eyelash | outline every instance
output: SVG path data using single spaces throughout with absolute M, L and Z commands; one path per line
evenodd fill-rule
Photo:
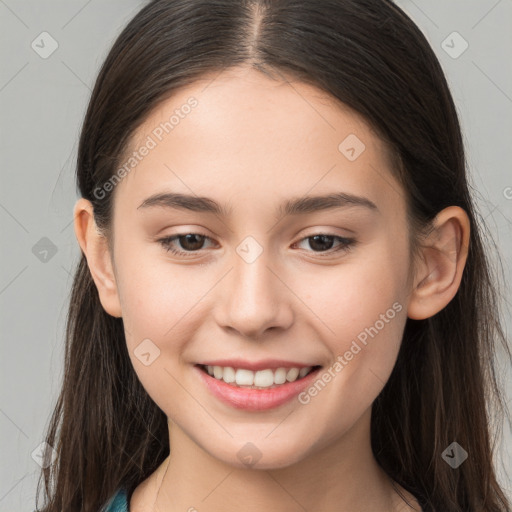
M 337 248 L 333 249 L 332 248 L 325 251 L 310 251 L 322 257 L 324 256 L 321 255 L 326 254 L 330 255 L 337 252 L 342 251 L 349 252 L 356 243 L 356 240 L 352 238 L 345 238 L 337 235 L 326 233 L 316 233 L 300 239 L 297 243 L 307 240 L 316 236 L 321 236 L 333 238 L 341 242 Z M 184 233 L 170 236 L 157 240 L 162 245 L 166 251 L 171 253 L 174 255 L 187 257 L 192 254 L 201 252 L 204 249 L 200 249 L 195 251 L 184 251 L 175 249 L 171 247 L 172 242 L 182 237 L 189 235 L 194 235 L 202 237 L 208 240 L 212 240 L 208 236 L 198 233 L 191 232 L 189 233 Z

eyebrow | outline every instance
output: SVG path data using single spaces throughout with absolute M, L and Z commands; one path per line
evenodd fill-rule
M 280 216 L 294 215 L 311 213 L 339 208 L 362 207 L 375 212 L 379 211 L 375 203 L 367 198 L 347 193 L 340 192 L 326 195 L 310 196 L 289 199 L 279 206 L 277 213 Z M 147 198 L 139 205 L 137 209 L 155 207 L 157 206 L 162 207 L 208 213 L 212 213 L 220 216 L 227 217 L 231 214 L 232 208 L 228 209 L 211 198 L 175 193 L 157 193 Z

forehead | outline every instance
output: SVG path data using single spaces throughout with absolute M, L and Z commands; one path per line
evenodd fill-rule
M 372 197 L 376 203 L 383 201 L 383 191 L 390 189 L 388 196 L 402 195 L 400 186 L 391 175 L 388 149 L 359 115 L 320 89 L 297 81 L 275 81 L 252 69 L 237 69 L 203 78 L 179 90 L 157 106 L 134 134 L 124 164 L 133 154 L 127 173 L 115 189 L 116 201 L 128 202 L 131 208 L 137 208 L 146 197 L 157 192 L 168 191 L 218 198 L 221 203 L 226 196 L 248 199 L 239 203 L 246 208 L 269 207 L 269 195 L 277 200 L 290 196 L 303 196 L 309 192 L 326 193 L 334 189 Z

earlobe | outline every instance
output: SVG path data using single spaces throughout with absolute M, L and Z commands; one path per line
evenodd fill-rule
M 427 238 L 422 244 L 421 253 L 421 263 L 417 264 L 418 268 L 416 274 L 408 305 L 408 317 L 417 320 L 431 317 L 441 310 L 453 299 L 459 287 L 467 258 L 470 232 L 470 222 L 466 213 L 461 207 L 451 206 L 441 211 L 436 217 L 432 229 Z
M 75 205 L 73 213 L 74 217 L 74 227 L 77 240 L 87 260 L 88 266 L 98 291 L 101 303 L 106 312 L 112 316 L 121 318 L 122 314 L 116 281 L 106 237 L 99 231 L 95 222 L 92 203 L 84 198 L 80 198 Z

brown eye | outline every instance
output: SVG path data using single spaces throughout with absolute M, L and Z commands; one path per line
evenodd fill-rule
M 184 234 L 173 235 L 159 240 L 157 241 L 169 252 L 180 255 L 187 255 L 188 253 L 197 252 L 203 249 L 204 242 L 210 238 L 205 235 L 194 233 L 188 233 Z M 175 243 L 177 240 L 182 250 L 176 248 Z
M 329 250 L 332 248 L 334 241 L 334 237 L 327 235 L 316 235 L 308 238 L 310 246 L 314 251 L 320 251 Z
M 179 235 L 177 238 L 179 241 L 182 248 L 189 251 L 195 251 L 201 249 L 204 242 L 205 237 L 201 235 L 197 234 L 188 234 L 184 235 Z
M 298 244 L 308 241 L 308 244 L 312 251 L 318 253 L 326 253 L 330 254 L 339 251 L 344 250 L 348 251 L 355 243 L 355 239 L 344 238 L 336 235 L 324 234 L 318 234 L 303 238 Z M 333 249 L 334 242 L 339 241 L 339 244 Z

